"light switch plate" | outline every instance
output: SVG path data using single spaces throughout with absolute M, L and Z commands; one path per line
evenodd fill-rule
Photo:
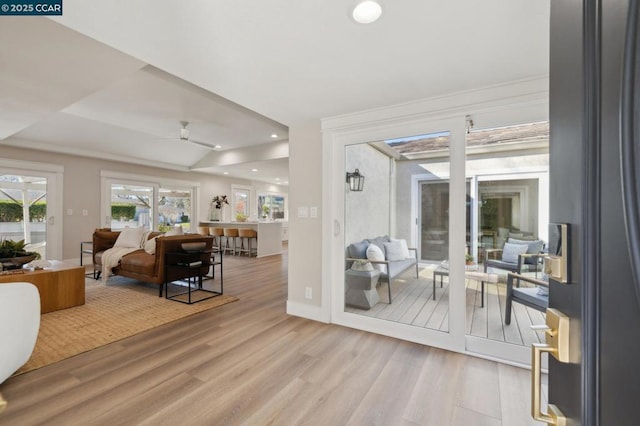
M 317 218 L 318 216 L 318 207 L 314 206 L 310 207 L 310 217 L 313 218 Z
M 298 217 L 301 218 L 307 218 L 309 215 L 309 211 L 308 207 L 304 206 L 305 207 L 298 207 Z

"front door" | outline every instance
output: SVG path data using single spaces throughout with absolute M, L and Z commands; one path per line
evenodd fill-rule
M 637 58 L 624 58 L 628 12 L 630 2 L 623 0 L 604 0 L 592 2 L 557 1 L 551 4 L 550 111 L 550 221 L 570 224 L 569 284 L 550 279 L 550 305 L 569 316 L 571 327 L 569 363 L 562 363 L 551 358 L 549 364 L 549 402 L 557 406 L 568 419 L 567 424 L 598 425 L 637 425 L 637 397 L 640 392 L 640 309 L 638 301 L 638 270 L 633 274 L 630 248 L 640 244 L 638 224 L 638 171 L 628 169 L 640 166 L 640 142 L 633 138 L 638 115 L 634 101 L 640 97 L 637 93 L 640 76 L 635 68 Z M 629 54 L 633 57 L 638 49 L 637 31 L 631 31 Z M 620 141 L 621 129 L 632 136 L 626 145 Z M 637 11 L 633 11 L 631 23 L 637 23 Z M 625 99 L 629 101 L 628 110 L 623 107 Z M 626 124 L 632 124 L 631 132 L 627 132 Z M 631 66 L 623 73 L 625 62 Z

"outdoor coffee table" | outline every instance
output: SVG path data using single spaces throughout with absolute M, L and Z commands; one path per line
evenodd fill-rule
M 470 269 L 468 265 L 465 274 L 465 278 L 475 280 L 481 282 L 481 307 L 484 307 L 484 300 L 485 282 L 494 283 L 498 283 L 498 275 L 494 274 L 477 271 L 477 265 L 472 265 Z M 443 276 L 449 277 L 449 269 L 439 265 L 433 272 L 433 300 L 435 300 L 436 282 L 437 278 L 440 277 L 440 281 L 441 289 L 443 286 Z

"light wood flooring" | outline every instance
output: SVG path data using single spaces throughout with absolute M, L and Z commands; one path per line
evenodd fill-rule
M 414 277 L 415 272 L 408 271 L 392 282 L 392 304 L 388 304 L 388 290 L 386 281 L 377 286 L 380 302 L 368 310 L 347 306 L 346 311 L 391 321 L 447 332 L 449 328 L 448 314 L 449 310 L 449 277 L 443 277 L 443 288 L 440 287 L 440 278 L 436 277 L 436 299 L 433 301 L 433 267 L 421 267 L 418 280 Z M 544 316 L 541 312 L 517 303 L 513 303 L 511 325 L 504 324 L 506 289 L 506 283 L 485 283 L 484 308 L 481 303 L 481 287 L 479 281 L 466 280 L 466 334 L 521 346 L 530 347 L 532 343 L 544 343 L 544 333 L 533 331 L 531 325 L 545 324 Z
M 287 286 L 287 254 L 258 259 L 225 258 L 225 292 L 239 297 L 240 301 L 189 317 L 31 372 L 8 379 L 0 388 L 10 405 L 0 416 L 0 425 L 265 425 L 520 425 L 537 424 L 529 418 L 529 374 L 527 370 L 352 329 L 310 321 L 285 314 Z

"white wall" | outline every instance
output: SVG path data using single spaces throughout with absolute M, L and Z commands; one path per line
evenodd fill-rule
M 345 196 L 345 246 L 364 239 L 390 234 L 390 158 L 368 144 L 346 146 L 346 161 L 345 181 L 346 179 L 346 171 L 352 172 L 357 168 L 365 178 L 363 191 L 359 192 L 346 191 Z
M 322 141 L 319 120 L 290 126 L 289 131 L 290 150 L 289 155 L 289 246 L 288 302 L 287 312 L 317 319 L 322 299 L 322 220 L 323 212 L 320 208 L 322 201 Z M 316 218 L 298 216 L 299 208 L 308 208 L 317 207 L 319 212 Z M 312 299 L 305 299 L 305 287 L 311 287 Z

